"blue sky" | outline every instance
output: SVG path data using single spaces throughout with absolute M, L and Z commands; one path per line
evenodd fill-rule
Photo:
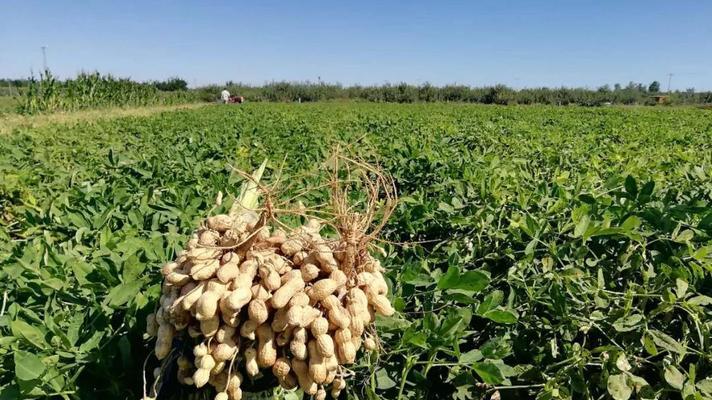
M 49 68 L 64 78 L 82 70 L 93 70 L 141 80 L 162 79 L 176 74 L 194 84 L 219 83 L 230 80 L 259 84 L 270 80 L 321 80 L 346 84 L 378 84 L 389 82 L 484 85 L 502 83 L 517 87 L 556 86 L 599 86 L 606 83 L 660 80 L 666 89 L 668 72 L 673 72 L 672 89 L 698 88 L 712 91 L 712 1 L 606 1 L 378 1 L 362 0 L 350 2 L 316 1 L 131 1 L 63 1 L 3 0 L 0 4 L 0 77 L 25 77 L 42 67 L 41 45 L 46 45 Z

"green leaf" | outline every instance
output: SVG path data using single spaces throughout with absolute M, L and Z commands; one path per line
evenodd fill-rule
M 93 269 L 92 265 L 82 260 L 78 259 L 69 260 L 69 264 L 75 277 L 80 285 L 81 286 L 91 283 L 86 279 L 87 275 L 91 273 Z
M 463 326 L 467 326 L 471 318 L 471 311 L 467 308 L 459 309 L 453 308 L 448 313 L 447 317 L 443 319 L 436 334 L 439 340 L 451 340 L 457 332 L 461 330 Z
M 504 378 L 498 366 L 490 361 L 485 361 L 481 362 L 477 362 L 473 364 L 473 368 L 476 373 L 481 377 L 484 382 L 488 384 L 495 385 L 500 384 L 504 379 Z
M 656 345 L 670 352 L 676 353 L 680 355 L 685 355 L 686 351 L 685 347 L 673 338 L 666 334 L 660 331 L 654 330 L 649 330 L 648 332 Z
M 664 377 L 667 383 L 675 389 L 682 390 L 685 379 L 685 376 L 678 369 L 671 365 L 668 365 L 665 369 L 664 373 Z
M 693 397 L 696 393 L 695 386 L 692 382 L 688 381 L 683 385 L 683 389 L 681 391 L 681 397 L 684 399 L 692 399 Z M 699 395 L 698 398 L 700 398 Z
M 9 347 L 10 345 L 18 340 L 16 337 L 10 336 L 6 336 L 8 337 L 0 337 L 0 347 Z
M 90 338 L 83 342 L 81 344 L 77 350 L 81 353 L 85 353 L 89 352 L 98 347 L 104 335 L 104 331 L 95 331 Z
M 11 330 L 14 336 L 18 338 L 27 340 L 31 344 L 40 349 L 44 349 L 48 346 L 44 338 L 45 335 L 42 330 L 25 322 L 21 320 L 15 320 L 10 323 Z
M 426 333 L 421 331 L 422 332 L 412 332 L 406 339 L 405 334 L 403 339 L 406 343 L 414 345 L 424 349 L 428 349 L 427 341 L 427 337 Z
M 635 375 L 629 374 L 629 383 L 632 383 L 637 393 L 641 391 L 643 388 L 649 386 L 649 383 L 643 378 Z
M 465 304 L 475 304 L 477 303 L 476 299 L 472 297 L 472 292 L 456 290 L 452 289 L 443 294 L 442 297 L 445 300 L 453 301 L 458 303 Z
M 525 255 L 529 256 L 534 254 L 534 252 L 538 243 L 539 242 L 535 239 L 534 239 L 530 241 L 525 248 Z
M 676 281 L 676 295 L 678 299 L 682 299 L 685 295 L 689 286 L 687 282 L 681 279 L 677 278 Z
M 578 224 L 583 217 L 588 215 L 590 208 L 588 205 L 582 205 L 578 207 L 574 209 L 573 209 L 571 213 L 572 221 L 574 224 Z
M 458 282 L 453 289 L 465 290 L 478 292 L 485 288 L 489 283 L 489 275 L 481 271 L 468 271 L 461 276 Z
M 688 376 L 688 380 L 693 383 L 695 382 L 696 378 L 696 373 L 697 375 L 696 368 L 696 364 L 690 363 L 692 364 L 689 364 Z
M 302 397 L 297 393 L 299 392 L 295 391 L 293 392 L 282 392 L 283 400 L 302 400 Z
M 127 303 L 138 294 L 143 285 L 143 281 L 139 280 L 135 280 L 129 282 L 123 283 L 113 288 L 106 297 L 104 302 L 113 308 L 117 308 Z
M 17 350 L 14 352 L 15 374 L 18 380 L 29 381 L 39 378 L 45 372 L 45 366 L 37 355 L 21 350 Z
M 644 196 L 649 197 L 652 193 L 654 189 L 655 183 L 653 180 L 646 182 L 643 186 L 640 191 L 640 196 Z
M 706 214 L 706 216 L 701 219 L 697 226 L 699 229 L 704 230 L 712 230 L 712 212 Z
M 475 350 L 470 350 L 469 352 L 461 354 L 459 360 L 460 363 L 468 364 L 473 363 L 479 361 L 483 359 L 483 356 L 479 349 L 473 349 Z
M 706 394 L 709 396 L 712 396 L 712 378 L 706 378 L 706 379 L 698 381 L 696 384 L 697 389 Z
M 589 194 L 584 194 L 581 194 L 578 196 L 579 200 L 585 203 L 590 204 L 594 204 L 596 203 L 596 199 L 592 196 Z
M 495 290 L 488 294 L 479 305 L 476 311 L 478 315 L 482 315 L 486 313 L 486 312 L 495 308 L 501 304 L 503 300 L 504 296 L 504 292 L 500 290 Z
M 538 223 L 529 215 L 526 215 L 525 222 L 523 226 L 522 224 L 522 229 L 524 230 L 527 235 L 533 238 L 537 237 L 537 232 L 539 231 L 540 227 Z
M 581 237 L 587 230 L 589 226 L 590 222 L 590 217 L 587 215 L 582 215 L 578 223 L 576 225 L 574 231 L 574 237 Z
M 658 352 L 657 347 L 656 347 L 652 337 L 647 331 L 643 336 L 642 341 L 643 341 L 643 345 L 645 349 L 649 354 L 654 356 L 658 354 Z
M 17 385 L 7 385 L 0 389 L 0 400 L 16 400 L 22 398 L 21 394 Z
M 443 211 L 449 214 L 451 214 L 455 212 L 455 208 L 449 204 L 442 202 L 441 201 L 438 205 L 438 210 Z
M 459 272 L 459 268 L 455 266 L 452 266 L 447 269 L 446 273 L 442 275 L 439 279 L 437 284 L 438 288 L 443 289 L 454 287 L 457 283 L 460 274 Z
M 633 392 L 633 388 L 628 384 L 628 380 L 626 374 L 620 373 L 622 374 L 609 375 L 607 383 L 607 388 L 609 393 L 613 399 L 618 400 L 625 400 L 629 399 Z
M 686 229 L 679 233 L 674 239 L 676 242 L 683 243 L 688 242 L 692 239 L 694 238 L 694 233 L 691 229 Z
M 75 345 L 78 340 L 81 332 L 81 327 L 84 321 L 84 315 L 81 313 L 76 313 L 69 318 L 67 322 L 68 326 L 67 327 L 66 335 L 71 345 Z
M 379 328 L 380 329 L 396 331 L 402 331 L 406 329 L 411 326 L 413 322 L 406 319 L 395 316 L 387 317 L 383 317 L 377 314 L 376 319 L 376 323 Z
M 638 191 L 637 184 L 636 180 L 630 175 L 626 177 L 624 184 L 625 189 L 630 195 L 635 196 L 636 196 Z
M 712 246 L 705 246 L 697 249 L 692 255 L 692 257 L 698 261 L 702 262 L 706 262 L 707 257 L 711 255 L 712 253 Z
M 58 278 L 48 278 L 50 279 L 46 279 L 42 280 L 42 284 L 54 290 L 61 290 L 64 286 L 64 281 L 63 281 Z
M 396 386 L 396 382 L 390 378 L 386 369 L 382 368 L 376 372 L 375 376 L 378 389 L 383 390 L 392 388 Z
M 620 226 L 622 229 L 631 231 L 636 229 L 640 227 L 642 220 L 638 217 L 634 215 L 632 215 L 627 218 Z
M 643 316 L 639 314 L 635 314 L 617 319 L 613 324 L 614 329 L 619 332 L 627 332 L 632 331 L 638 328 L 639 324 L 642 320 Z
M 495 322 L 505 324 L 512 324 L 516 323 L 518 319 L 518 315 L 515 311 L 502 308 L 498 308 L 486 312 L 483 316 Z
M 481 271 L 468 271 L 460 275 L 459 268 L 452 266 L 454 267 L 449 267 L 445 274 L 438 280 L 438 288 L 443 289 L 455 289 L 473 291 L 479 291 L 486 287 L 490 280 L 489 275 Z
M 123 264 L 123 269 L 122 273 L 123 279 L 126 282 L 132 281 L 138 278 L 145 269 L 146 267 L 146 263 L 140 262 L 136 255 L 131 255 Z
M 597 288 L 600 289 L 604 289 L 605 287 L 605 279 L 603 269 L 599 268 L 598 267 L 597 274 Z
M 691 298 L 686 301 L 688 305 L 699 306 L 707 306 L 712 305 L 712 297 L 710 297 L 703 295 L 699 295 Z

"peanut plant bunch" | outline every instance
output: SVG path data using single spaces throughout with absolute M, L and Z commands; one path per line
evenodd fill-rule
M 211 216 L 204 221 L 175 260 L 164 265 L 162 291 L 157 311 L 148 317 L 147 334 L 155 339 L 155 356 L 166 363 L 177 362 L 177 382 L 199 388 L 210 385 L 218 392 L 216 400 L 240 400 L 243 395 L 241 386 L 244 379 L 256 379 L 265 374 L 272 374 L 280 386 L 288 390 L 299 388 L 317 399 L 326 399 L 328 389 L 335 399 L 345 387 L 349 372 L 345 367 L 355 362 L 359 350 L 372 351 L 378 347 L 373 326 L 376 314 L 390 316 L 395 312 L 387 296 L 388 289 L 380 262 L 367 252 L 359 250 L 359 257 L 349 257 L 349 243 L 341 237 L 329 238 L 321 236 L 323 222 L 311 218 L 302 226 L 290 231 L 269 226 L 261 216 L 242 208 L 242 213 Z M 193 352 L 172 357 L 176 338 L 193 342 Z M 254 195 L 254 186 L 247 196 Z

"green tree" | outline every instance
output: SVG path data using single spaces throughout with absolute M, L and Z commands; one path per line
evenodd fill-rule
M 162 91 L 183 91 L 187 90 L 188 83 L 183 79 L 177 77 L 173 77 L 164 81 L 160 81 L 154 82 L 154 86 L 158 89 Z
M 658 81 L 654 81 L 649 85 L 648 90 L 649 92 L 654 93 L 658 93 L 660 90 L 660 84 Z

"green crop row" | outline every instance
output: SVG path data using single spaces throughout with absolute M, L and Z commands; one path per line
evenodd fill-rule
M 48 70 L 41 73 L 39 79 L 31 78 L 26 87 L 22 88 L 18 110 L 22 114 L 34 114 L 42 112 L 67 111 L 114 106 L 142 106 L 160 104 L 178 104 L 198 101 L 197 93 L 184 91 L 174 92 L 160 92 L 154 84 L 136 82 L 129 79 L 115 78 L 110 75 L 101 75 L 97 73 L 81 73 L 74 78 L 61 81 L 57 79 Z
M 143 363 L 152 346 L 143 339 L 144 319 L 159 295 L 160 265 L 174 256 L 198 221 L 210 210 L 218 191 L 235 191 L 239 183 L 229 166 L 251 170 L 267 157 L 271 162 L 263 179 L 269 183 L 281 166 L 286 197 L 302 186 L 314 186 L 332 147 L 339 144 L 380 165 L 394 177 L 401 197 L 399 206 L 384 231 L 387 275 L 397 315 L 377 322 L 385 349 L 354 366 L 349 398 L 562 399 L 702 399 L 712 397 L 712 205 L 712 113 L 693 109 L 604 109 L 452 105 L 266 104 L 201 107 L 200 109 L 31 130 L 20 128 L 0 142 L 0 291 L 5 295 L 0 318 L 0 398 L 54 397 L 73 398 L 140 398 Z M 328 194 L 316 190 L 303 200 L 309 205 L 323 202 Z

